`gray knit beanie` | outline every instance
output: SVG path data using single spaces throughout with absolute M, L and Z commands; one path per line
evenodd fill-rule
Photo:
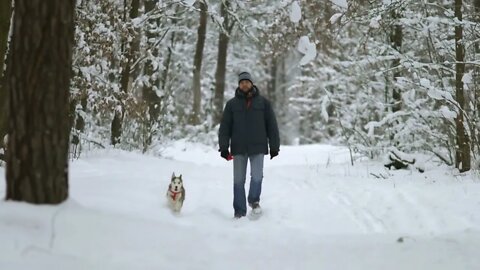
M 239 82 L 243 80 L 247 80 L 250 81 L 253 85 L 253 81 L 251 76 L 250 73 L 246 72 L 242 72 L 237 76 L 239 77 L 238 82 L 241 83 Z

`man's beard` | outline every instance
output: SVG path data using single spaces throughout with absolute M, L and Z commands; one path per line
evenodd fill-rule
M 251 87 L 246 90 L 245 90 L 241 88 L 240 88 L 244 93 L 248 93 L 252 92 L 253 88 L 253 86 L 251 86 Z

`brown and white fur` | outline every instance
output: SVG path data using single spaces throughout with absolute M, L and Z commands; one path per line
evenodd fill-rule
M 174 172 L 171 177 L 171 181 L 168 188 L 166 196 L 167 196 L 168 205 L 174 212 L 179 213 L 183 205 L 184 199 L 185 201 L 185 189 L 183 185 L 182 175 L 177 176 L 176 177 Z

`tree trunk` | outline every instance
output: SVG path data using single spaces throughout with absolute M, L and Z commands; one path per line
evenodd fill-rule
M 315 36 L 318 41 L 319 41 L 316 46 L 317 51 L 325 54 L 329 54 L 329 52 L 332 48 L 333 45 L 332 40 L 334 40 L 332 28 L 330 23 L 330 19 L 334 13 L 332 9 L 332 3 L 329 1 L 307 0 L 305 4 L 306 9 L 313 10 L 318 10 L 318 15 L 315 19 L 311 20 L 314 24 Z M 303 20 L 308 20 L 307 18 Z
M 9 33 L 10 27 L 10 22 L 12 10 L 11 5 L 12 7 L 12 0 L 0 0 L 0 77 L 3 73 L 4 67 L 4 63 L 7 47 Z
M 172 52 L 174 47 L 175 47 L 176 37 L 176 33 L 177 32 L 173 31 L 170 38 L 170 45 L 167 50 L 168 50 L 166 59 L 164 62 L 164 66 L 162 75 L 161 80 L 161 89 L 165 91 L 167 83 L 168 82 L 168 78 L 172 56 Z M 177 21 L 177 19 L 173 18 L 172 17 L 171 24 L 172 27 L 176 25 Z M 178 7 L 175 7 L 174 15 L 178 13 Z
M 475 0 L 474 3 L 474 20 L 476 23 L 480 23 L 480 0 Z M 480 53 L 480 41 L 477 41 L 475 44 L 475 51 L 476 53 Z
M 288 100 L 287 89 L 288 85 L 287 80 L 286 57 L 277 57 L 276 62 L 277 67 L 276 74 L 277 74 L 275 84 L 276 82 L 276 93 L 275 102 L 271 104 L 275 112 L 278 119 L 285 119 L 288 110 L 284 110 L 283 108 L 287 108 Z
M 326 39 L 325 44 L 325 52 L 330 52 L 332 49 L 333 45 L 333 41 L 335 38 L 332 33 L 333 33 L 332 26 L 330 22 L 330 18 L 333 16 L 332 3 L 331 1 L 326 1 L 324 2 L 324 6 L 325 12 L 324 10 L 325 15 L 324 15 L 325 35 Z
M 161 98 L 159 94 L 160 81 L 158 73 L 159 73 L 159 68 L 154 69 L 154 64 L 151 59 L 147 59 L 144 68 L 144 74 L 151 79 L 149 84 L 144 85 L 142 95 L 148 109 L 148 119 L 145 121 L 146 125 L 146 132 L 147 132 L 143 147 L 144 152 L 146 151 L 148 146 L 152 143 L 153 129 L 154 125 L 158 120 L 160 113 L 160 106 Z M 158 39 L 157 31 L 159 20 L 154 18 L 149 20 L 148 27 L 146 31 L 147 40 L 150 46 L 152 57 L 157 58 L 159 54 L 158 47 L 155 43 Z M 149 0 L 145 2 L 145 13 L 151 12 L 155 7 L 159 0 Z M 155 40 L 155 42 L 149 42 L 150 40 Z
M 173 32 L 170 39 L 170 45 L 167 50 L 168 50 L 167 57 L 164 63 L 164 69 L 162 75 L 161 83 L 162 87 L 162 90 L 165 90 L 168 79 L 169 70 L 171 62 L 172 54 L 172 48 L 174 48 L 175 44 L 176 34 L 177 33 Z
M 272 105 L 273 104 L 277 104 L 277 96 L 276 94 L 277 88 L 276 84 L 277 80 L 277 58 L 274 54 L 271 58 L 271 60 L 269 70 L 269 75 L 270 77 L 267 85 L 267 89 L 268 97 Z
M 9 136 L 7 152 L 7 200 L 24 201 L 37 204 L 59 204 L 68 197 L 68 156 L 70 127 L 69 108 L 69 91 L 71 74 L 75 0 L 54 1 L 32 0 L 16 0 L 15 5 L 13 32 L 6 73 L 6 86 L 10 104 L 9 109 Z
M 12 0 L 0 0 L 0 149 L 4 147 L 3 143 L 3 139 L 7 132 L 6 119 L 7 121 L 7 112 L 6 91 L 4 87 L 5 82 L 3 76 L 5 55 L 6 55 L 10 25 L 11 14 L 12 10 L 11 8 Z
M 223 109 L 225 84 L 226 70 L 227 54 L 229 38 L 225 33 L 221 33 L 220 35 L 218 49 L 217 67 L 216 69 L 215 76 L 216 84 L 215 82 L 214 110 L 215 114 L 214 119 L 214 123 L 217 124 L 220 122 Z
M 465 127 L 464 120 L 465 104 L 464 89 L 462 80 L 465 69 L 464 56 L 465 58 L 465 50 L 463 42 L 463 26 L 459 24 L 455 26 L 455 35 L 456 67 L 456 94 L 455 98 L 459 106 L 456 121 L 456 155 L 456 159 L 455 166 L 462 172 L 470 170 L 471 162 L 469 140 Z M 455 16 L 459 22 L 462 22 L 462 0 L 455 0 Z
M 197 41 L 195 54 L 194 59 L 193 84 L 193 111 L 191 117 L 191 124 L 196 125 L 200 123 L 201 97 L 201 73 L 203 54 L 206 36 L 207 22 L 207 7 L 204 1 L 199 1 L 200 9 L 200 20 L 198 30 L 198 37 Z
M 401 72 L 400 68 L 401 66 L 399 56 L 393 60 L 392 66 L 393 70 L 393 79 L 392 92 L 393 102 L 392 111 L 395 112 L 400 111 L 402 107 L 402 102 L 401 95 L 400 91 L 396 85 L 397 78 L 401 77 Z M 391 45 L 399 54 L 401 51 L 402 41 L 403 35 L 402 30 L 402 26 L 399 24 L 400 20 L 400 14 L 394 10 L 391 12 L 394 23 L 390 37 Z
M 8 35 L 10 31 L 10 19 L 12 15 L 12 0 L 0 0 L 0 75 L 3 74 L 4 67 L 5 53 L 7 52 L 8 36 Z
M 135 53 L 138 51 L 138 46 L 135 46 L 138 42 L 137 38 L 133 38 L 128 47 L 128 52 L 126 58 L 125 65 L 122 71 L 121 80 L 120 79 L 121 89 L 122 93 L 118 97 L 119 101 L 119 105 L 115 109 L 114 117 L 112 121 L 111 130 L 111 144 L 115 146 L 116 144 L 120 143 L 120 139 L 122 134 L 123 128 L 123 121 L 125 113 L 124 98 L 121 96 L 127 96 L 131 80 L 132 65 L 133 65 Z M 130 19 L 138 18 L 139 12 L 140 0 L 132 0 L 130 14 Z
M 474 100 L 473 104 L 474 108 L 472 130 L 472 138 L 476 138 L 477 151 L 480 155 L 480 142 L 478 137 L 480 133 L 480 123 L 479 125 L 480 117 L 480 68 L 477 64 L 474 68 Z M 474 15 L 475 13 L 474 19 L 476 23 L 480 23 L 480 0 L 474 0 Z M 475 55 L 480 56 L 480 41 L 478 41 L 480 37 L 477 30 L 476 41 L 475 46 Z
M 131 72 L 132 74 L 132 66 L 135 59 L 133 58 L 138 50 L 138 37 L 133 37 L 128 47 L 128 52 L 126 57 L 125 66 L 122 71 L 121 86 L 122 92 L 127 93 L 130 85 L 132 77 Z M 140 0 L 132 0 L 130 14 L 129 12 L 130 23 L 134 19 L 139 16 L 139 10 Z M 136 33 L 130 33 L 134 35 Z
M 70 112 L 71 118 L 74 123 L 74 134 L 72 135 L 72 139 L 71 143 L 77 147 L 80 143 L 80 138 L 79 134 L 83 133 L 85 128 L 85 120 L 83 114 L 85 112 L 86 112 L 88 100 L 87 101 L 88 95 L 86 92 L 81 94 L 79 98 L 77 96 L 77 100 L 72 101 L 71 104 Z M 80 105 L 82 113 L 80 113 L 79 114 L 77 106 Z
M 223 109 L 224 97 L 225 81 L 226 73 L 227 55 L 229 39 L 229 33 L 225 31 L 229 31 L 234 26 L 229 24 L 229 16 L 227 8 L 230 2 L 226 1 L 221 5 L 221 15 L 223 18 L 223 30 L 221 30 L 219 37 L 218 50 L 217 65 L 215 75 L 216 84 L 215 82 L 214 108 L 214 125 L 220 123 L 221 118 Z

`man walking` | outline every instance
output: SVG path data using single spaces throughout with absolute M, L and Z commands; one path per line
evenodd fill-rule
M 246 215 L 247 211 L 247 201 L 245 191 L 246 172 L 248 159 L 250 162 L 250 168 L 251 174 L 250 187 L 248 195 L 248 203 L 254 214 L 260 214 L 261 210 L 259 202 L 262 188 L 264 155 L 268 154 L 270 148 L 270 158 L 277 156 L 279 152 L 280 141 L 278 128 L 276 118 L 271 105 L 269 101 L 258 93 L 260 92 L 253 83 L 251 75 L 247 72 L 241 72 L 238 79 L 239 85 L 235 92 L 235 97 L 228 101 L 224 109 L 219 131 L 219 145 L 221 156 L 227 160 L 233 158 L 233 177 L 234 179 L 233 198 L 234 218 L 240 218 Z

